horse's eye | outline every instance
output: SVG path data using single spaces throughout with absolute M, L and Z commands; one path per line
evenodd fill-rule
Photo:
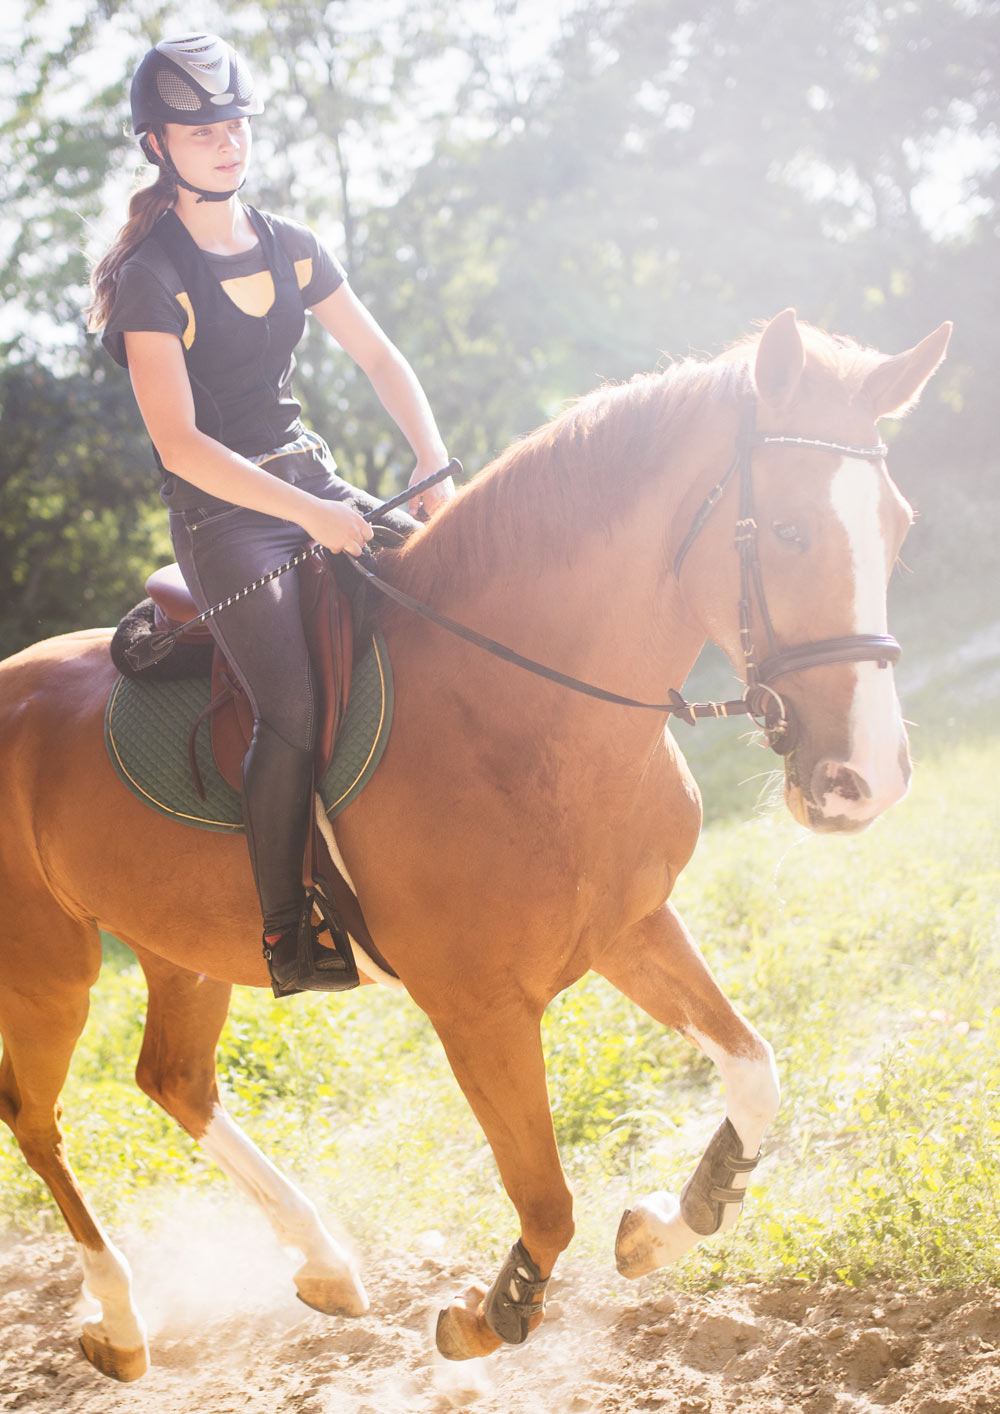
M 772 524 L 772 529 L 777 538 L 785 543 L 800 546 L 804 543 L 798 527 L 795 523 L 775 521 Z

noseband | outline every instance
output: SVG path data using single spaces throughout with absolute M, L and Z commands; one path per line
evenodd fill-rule
M 753 450 L 763 446 L 785 446 L 833 453 L 858 460 L 879 461 L 888 453 L 886 444 L 867 447 L 794 436 L 764 434 L 755 430 L 756 408 L 754 403 L 744 410 L 734 459 L 723 479 L 714 486 L 702 504 L 675 556 L 674 571 L 678 578 L 685 557 L 730 483 L 737 478 L 739 489 L 739 507 L 735 537 L 740 569 L 739 632 L 744 659 L 745 709 L 767 735 L 769 745 L 780 754 L 786 754 L 795 745 L 791 719 L 785 703 L 772 685 L 774 679 L 790 673 L 844 662 L 877 661 L 882 668 L 899 660 L 902 648 L 891 635 L 863 634 L 800 643 L 780 651 L 765 597 L 759 551 L 759 531 L 755 510 L 752 470 Z M 759 663 L 752 632 L 752 616 L 755 603 L 766 636 L 768 656 Z M 698 704 L 709 708 L 714 705 L 732 708 L 732 704 Z

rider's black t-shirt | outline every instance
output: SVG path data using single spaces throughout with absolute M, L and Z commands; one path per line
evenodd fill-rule
M 181 342 L 195 402 L 196 426 L 241 455 L 255 457 L 296 440 L 302 433 L 301 408 L 291 391 L 295 347 L 302 333 L 305 311 L 335 291 L 346 279 L 340 264 L 305 226 L 246 208 L 260 241 L 251 250 L 225 257 L 200 250 L 173 211 L 165 213 L 122 268 L 114 303 L 102 341 L 116 362 L 127 367 L 124 333 L 149 331 L 175 334 Z M 162 499 L 173 509 L 186 509 L 207 499 L 157 456 L 163 479 Z

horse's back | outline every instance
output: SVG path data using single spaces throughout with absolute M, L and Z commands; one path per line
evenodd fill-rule
M 107 649 L 113 633 L 108 629 L 88 629 L 43 640 L 24 649 L 0 662 L 0 733 L 10 730 L 13 725 L 24 720 L 26 709 L 45 711 L 49 707 L 76 715 L 79 708 L 91 704 L 102 690 L 106 696 L 117 674 Z
M 86 630 L 41 641 L 0 663 L 0 767 L 5 784 L 5 813 L 17 808 L 19 794 L 27 793 L 21 804 L 32 811 L 39 788 L 54 776 L 73 777 L 73 764 L 82 765 L 82 757 L 92 757 L 102 741 L 104 707 L 117 673 L 108 654 L 110 630 Z

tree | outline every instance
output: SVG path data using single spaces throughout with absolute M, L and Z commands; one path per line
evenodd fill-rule
M 170 560 L 165 519 L 156 497 L 157 477 L 151 463 L 150 450 L 128 390 L 101 367 L 58 377 L 37 362 L 9 366 L 0 376 L 0 411 L 4 427 L 0 445 L 0 652 L 6 654 L 40 638 L 70 627 L 115 623 L 142 594 L 142 582 L 154 563 Z
M 392 0 L 372 10 L 335 0 L 318 9 L 306 0 L 265 0 L 216 21 L 251 58 L 271 101 L 259 124 L 250 200 L 307 218 L 346 258 L 352 283 L 419 370 L 450 444 L 473 470 L 573 395 L 690 351 L 714 351 L 781 307 L 895 352 L 946 316 L 960 320 L 954 357 L 930 391 L 906 459 L 917 464 L 916 499 L 933 520 L 956 516 L 977 535 L 992 491 L 993 414 L 986 379 L 1000 357 L 1000 329 L 987 304 L 998 212 L 997 0 L 815 0 L 583 0 L 529 45 L 526 37 L 539 12 L 515 0 L 485 10 L 464 0 L 431 0 L 418 11 Z M 30 28 L 0 134 L 0 156 L 11 175 L 7 256 L 0 264 L 8 305 L 27 314 L 7 346 L 8 363 L 29 362 L 72 384 L 77 398 L 90 386 L 95 423 L 106 398 L 129 399 L 124 374 L 95 362 L 78 331 L 84 298 L 81 218 L 97 220 L 136 161 L 126 130 L 125 77 L 164 26 L 157 0 L 103 0 L 50 52 Z M 327 436 L 346 475 L 380 491 L 396 487 L 409 471 L 409 454 L 353 365 L 314 330 L 301 345 L 299 385 L 310 421 Z M 943 224 L 940 171 L 963 163 L 967 187 Z M 946 448 L 954 465 L 947 503 L 936 469 Z M 949 537 L 924 543 L 930 558 L 945 553 Z M 75 331 L 53 351 L 52 324 Z M 53 13 L 50 0 L 36 0 L 31 17 Z M 110 57 L 99 69 L 86 61 L 96 49 Z

